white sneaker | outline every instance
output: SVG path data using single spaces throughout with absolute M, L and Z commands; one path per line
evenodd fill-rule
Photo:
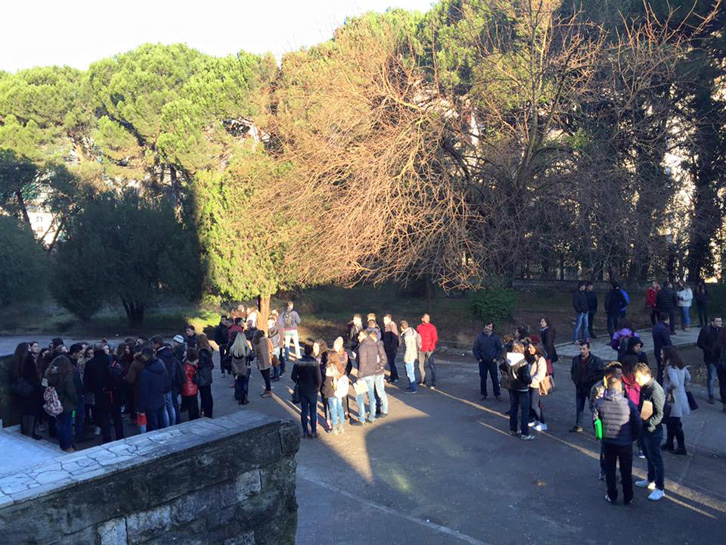
M 540 432 L 545 431 L 549 430 L 548 429 L 547 425 L 544 423 L 538 423 L 532 428 L 535 430 Z
M 654 501 L 658 501 L 662 499 L 665 495 L 663 490 L 658 489 L 656 489 L 648 496 L 648 500 Z
M 634 483 L 636 487 L 645 488 L 652 491 L 655 490 L 655 483 L 647 480 L 640 480 L 642 481 L 637 481 Z

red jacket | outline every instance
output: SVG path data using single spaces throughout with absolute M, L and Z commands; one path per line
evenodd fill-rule
M 184 367 L 186 380 L 182 386 L 181 393 L 182 397 L 196 396 L 198 392 L 198 386 L 193 381 L 193 377 L 196 372 L 198 368 L 198 363 L 197 365 L 193 365 L 189 363 L 185 363 Z
M 436 327 L 430 323 L 426 324 L 422 323 L 417 326 L 417 331 L 421 337 L 421 352 L 432 352 L 435 350 L 438 339 L 438 335 Z
M 646 294 L 646 304 L 648 307 L 655 308 L 656 305 L 657 291 L 659 291 L 651 286 L 647 289 Z

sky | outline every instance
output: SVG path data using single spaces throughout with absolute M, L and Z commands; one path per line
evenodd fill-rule
M 94 61 L 127 51 L 147 42 L 168 44 L 182 42 L 207 54 L 222 56 L 244 50 L 254 53 L 272 52 L 279 58 L 284 53 L 324 41 L 332 37 L 333 30 L 344 22 L 346 18 L 368 11 L 384 11 L 391 6 L 426 12 L 435 0 L 117 0 L 113 2 L 106 0 L 0 0 L 0 70 L 12 72 L 36 66 L 67 65 L 84 70 Z

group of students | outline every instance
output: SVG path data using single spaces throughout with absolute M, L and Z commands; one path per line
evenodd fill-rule
M 138 426 L 139 432 L 151 431 L 180 423 L 184 411 L 191 421 L 202 416 L 213 417 L 212 378 L 213 350 L 205 334 L 196 334 L 193 326 L 186 326 L 185 335 L 175 335 L 171 343 L 165 343 L 161 336 L 127 338 L 114 349 L 105 339 L 92 345 L 84 342 L 74 343 L 67 347 L 61 338 L 55 338 L 46 349 L 34 341 L 20 343 L 15 350 L 12 371 L 11 389 L 21 414 L 21 433 L 36 439 L 42 438 L 41 432 L 48 431 L 49 437 L 57 437 L 61 450 L 72 453 L 77 445 L 101 435 L 104 443 L 123 438 L 125 434 L 123 414 L 129 415 L 130 424 Z M 94 430 L 92 435 L 86 432 L 89 426 Z

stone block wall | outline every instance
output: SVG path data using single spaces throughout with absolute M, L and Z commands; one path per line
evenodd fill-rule
M 300 440 L 298 425 L 245 411 L 214 420 L 202 419 L 66 455 L 11 475 L 0 475 L 0 543 L 85 545 L 168 544 L 281 545 L 294 543 L 297 520 L 297 506 L 295 496 L 295 456 Z

